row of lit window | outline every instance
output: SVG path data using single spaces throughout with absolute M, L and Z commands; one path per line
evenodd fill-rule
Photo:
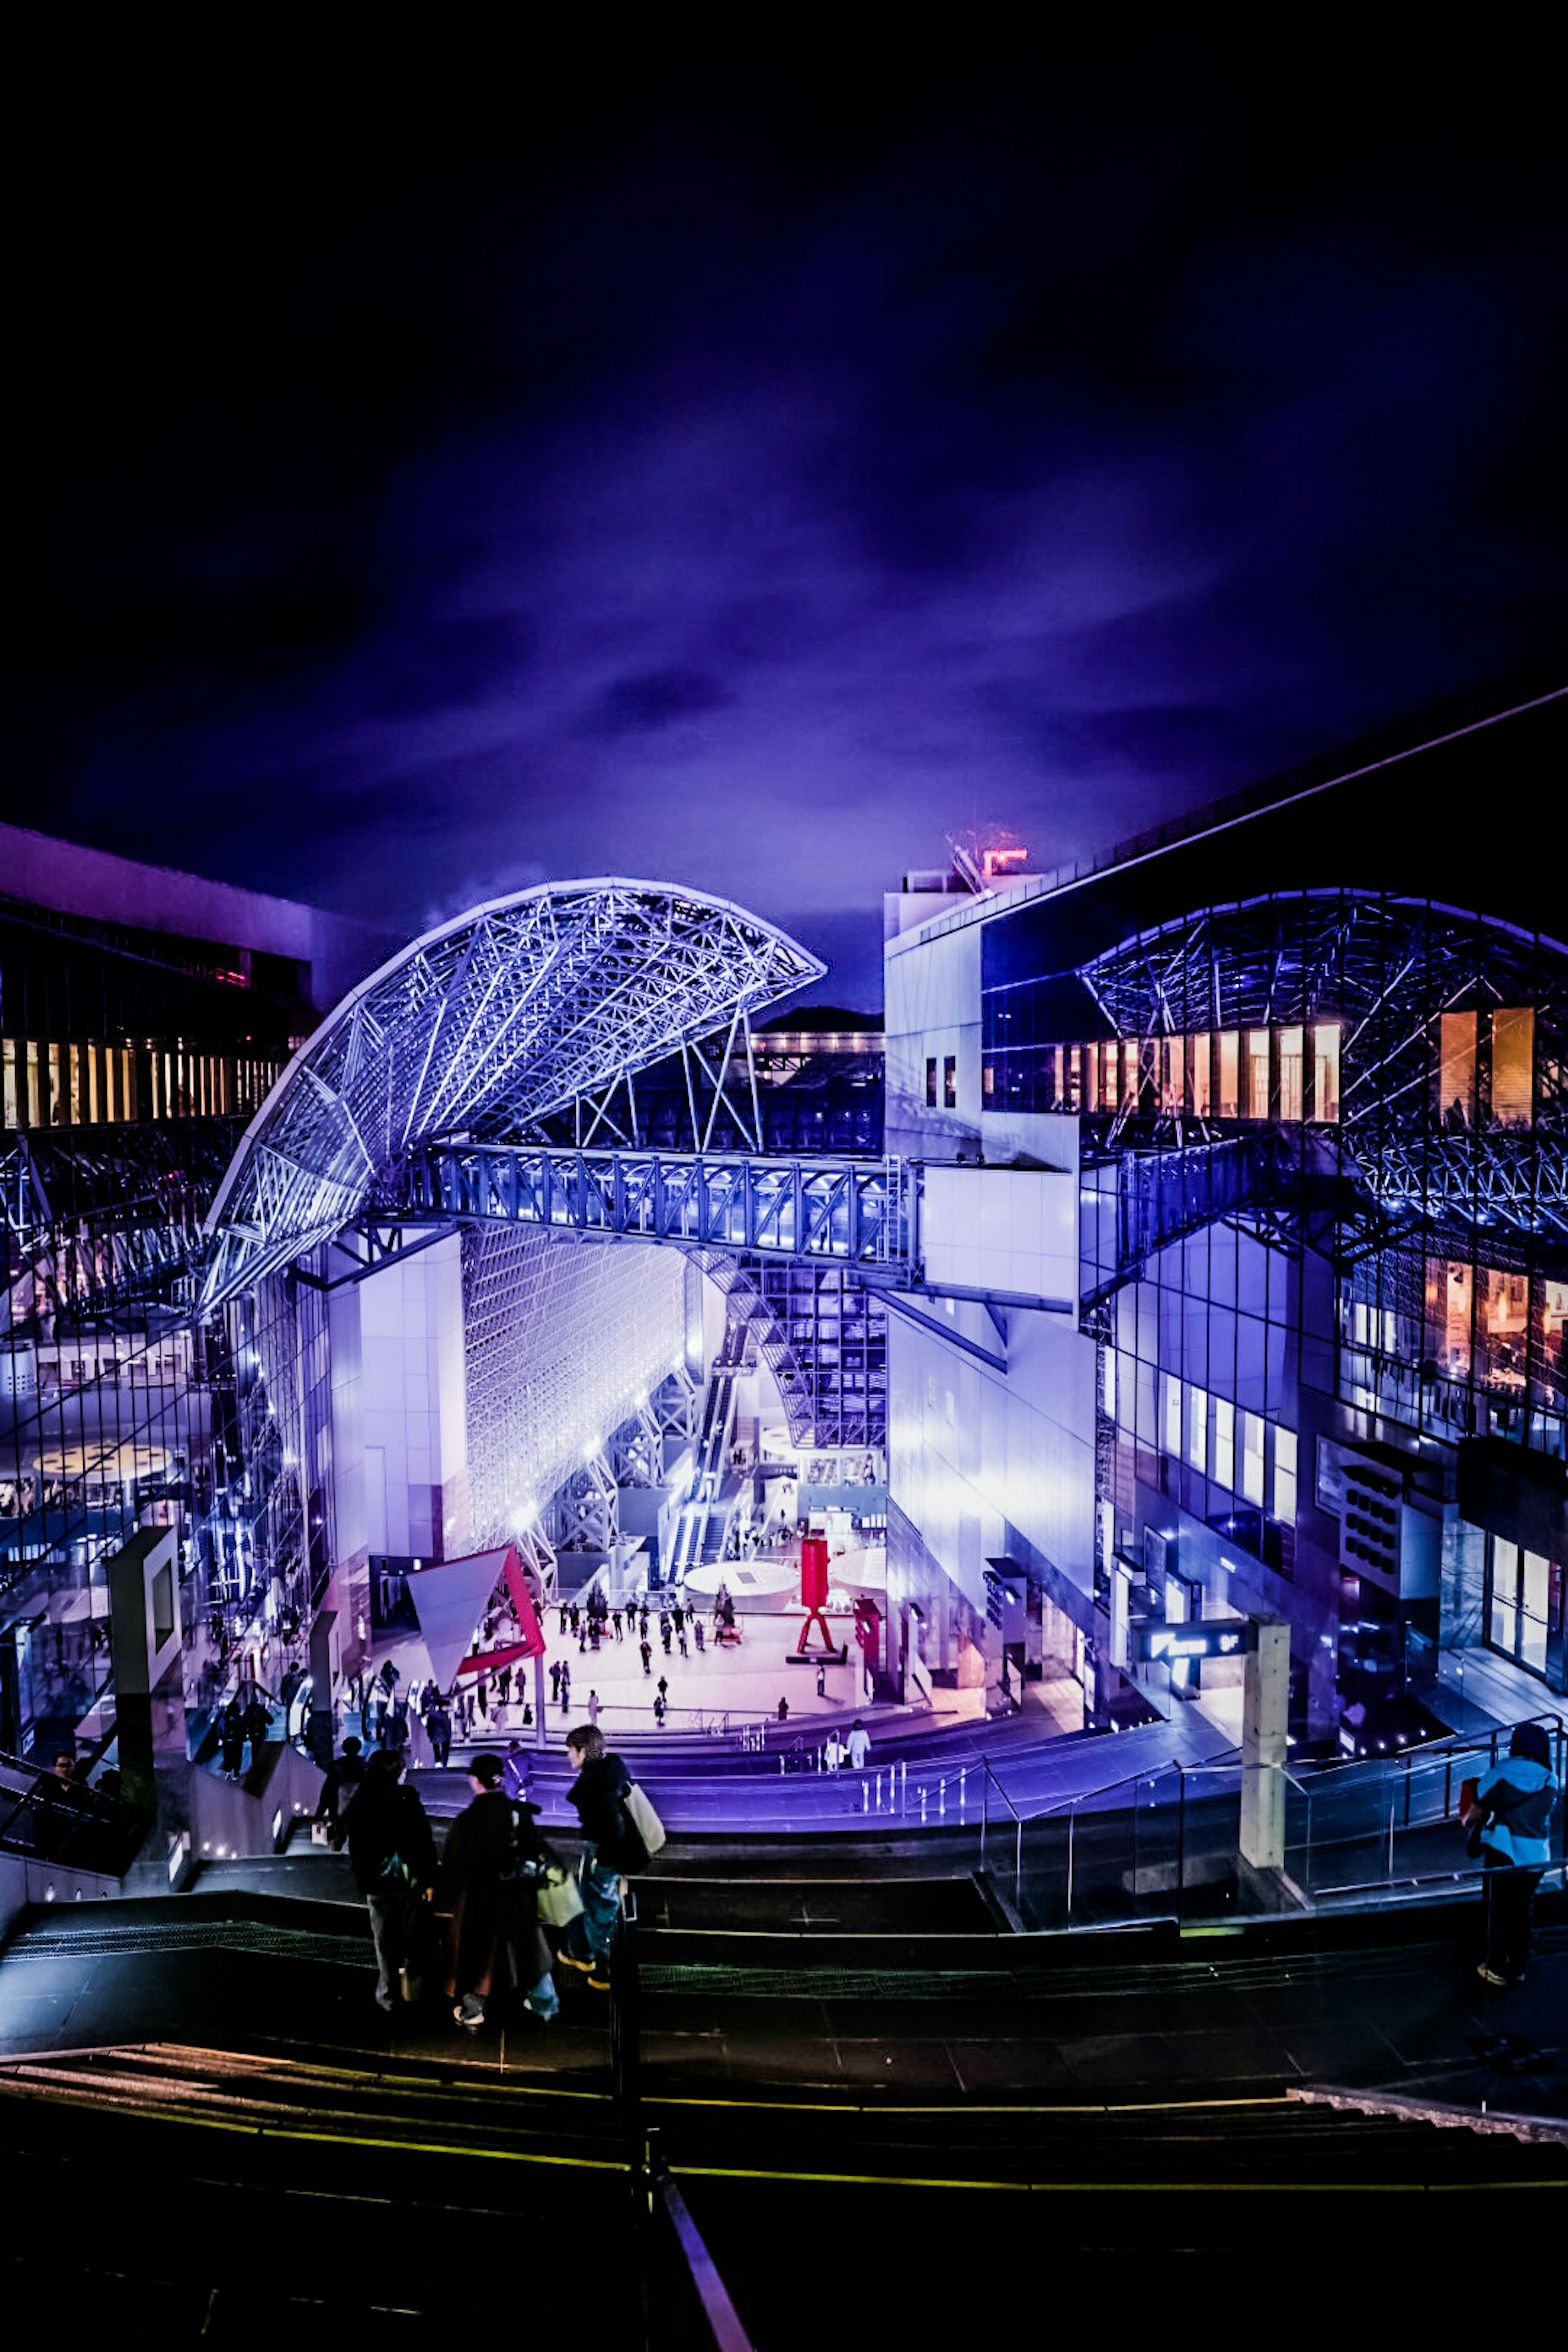
M 148 1050 L 94 1042 L 63 1043 L 6 1037 L 0 1041 L 0 1110 L 5 1129 L 87 1125 L 250 1112 L 258 1108 L 278 1076 L 278 1064 L 248 1057 L 199 1052 L 178 1045 Z
M 1332 1023 L 1110 1040 L 1022 1049 L 1016 1058 L 1027 1061 L 1034 1084 L 1049 1099 L 1037 1107 L 1069 1112 L 1154 1113 L 1220 1119 L 1339 1122 L 1341 1024 Z M 988 1100 L 1006 1090 L 1006 1071 L 999 1089 L 994 1065 L 984 1066 L 983 1090 Z M 928 1061 L 928 1101 L 932 1066 Z
M 1296 1433 L 1169 1372 L 1158 1375 L 1159 1449 L 1228 1491 L 1287 1526 L 1295 1524 L 1297 1492 L 1298 1446 Z M 1102 1406 L 1107 1417 L 1132 1433 L 1131 1360 L 1121 1360 L 1122 1407 L 1118 1415 L 1118 1353 L 1110 1349 L 1104 1350 Z M 1145 1444 L 1150 1433 L 1139 1433 Z

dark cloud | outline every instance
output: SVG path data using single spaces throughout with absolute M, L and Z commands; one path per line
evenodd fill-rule
M 10 814 L 134 853 L 356 908 L 406 929 L 523 879 L 610 869 L 681 879 L 751 904 L 836 959 L 835 994 L 875 1001 L 879 891 L 973 825 L 1004 824 L 1047 861 L 1084 851 L 1560 644 L 1568 580 L 1563 204 L 1529 91 L 1498 97 L 1483 58 L 1454 79 L 1300 71 L 1295 105 L 1229 48 L 1222 80 L 1198 43 L 1058 46 L 1047 59 L 948 47 L 923 59 L 787 58 L 744 77 L 722 47 L 636 46 L 613 60 L 359 57 L 327 32 L 305 73 L 258 61 L 251 98 L 192 122 L 83 93 L 26 253 Z

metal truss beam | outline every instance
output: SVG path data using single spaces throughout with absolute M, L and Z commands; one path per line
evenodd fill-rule
M 433 1143 L 410 1157 L 402 1172 L 402 1202 L 419 1215 L 526 1223 L 587 1234 L 802 1260 L 824 1259 L 884 1274 L 918 1276 L 921 1171 L 900 1160 L 826 1162 L 643 1151 L 586 1151 L 520 1146 L 496 1147 Z

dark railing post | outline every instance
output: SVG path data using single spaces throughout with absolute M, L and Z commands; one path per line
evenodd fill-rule
M 1177 1872 L 1175 1894 L 1178 1929 L 1182 1925 L 1184 1915 L 1184 1872 L 1186 1820 L 1185 1767 L 1178 1759 L 1173 1759 L 1178 1774 Z
M 636 1895 L 629 1888 L 623 1898 L 612 1935 L 610 1952 L 610 2012 L 612 2088 L 617 2116 L 626 2145 L 635 2189 L 639 2189 L 646 2161 L 640 2092 L 640 2038 Z

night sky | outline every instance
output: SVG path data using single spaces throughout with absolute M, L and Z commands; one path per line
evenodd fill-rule
M 907 19 L 723 18 L 724 34 L 628 34 L 613 13 L 548 46 L 537 29 L 389 40 L 369 16 L 289 47 L 283 16 L 234 20 L 210 50 L 129 24 L 107 48 L 87 17 L 30 53 L 12 89 L 10 754 L 0 814 L 49 832 L 363 914 L 404 934 L 530 881 L 606 871 L 679 880 L 731 897 L 796 933 L 835 966 L 820 994 L 868 1008 L 879 1001 L 879 892 L 969 830 L 1008 832 L 1048 866 L 1562 646 L 1568 604 L 1568 230 L 1554 78 L 1543 57 L 1378 63 L 1271 19 L 1268 51 L 1142 38 L 1134 21 L 1016 50 L 917 45 Z

